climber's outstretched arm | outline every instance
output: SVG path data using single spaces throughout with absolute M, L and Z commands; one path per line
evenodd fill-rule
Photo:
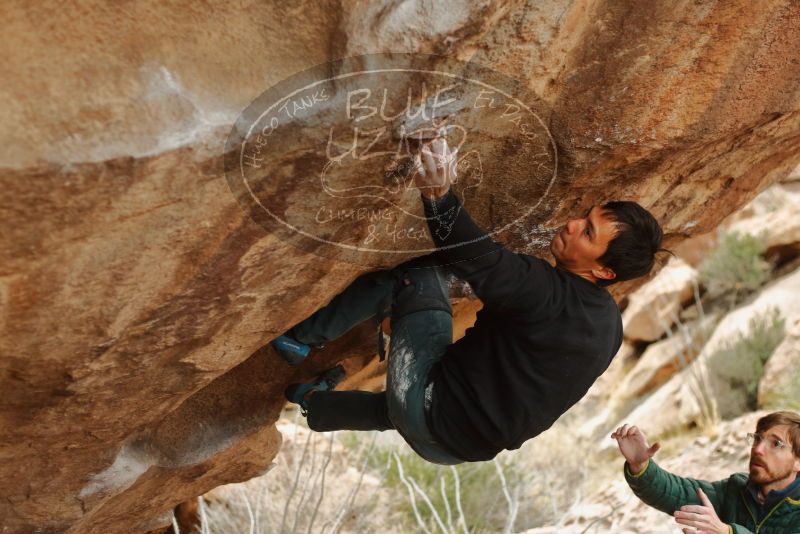
M 456 177 L 457 153 L 450 151 L 445 139 L 439 138 L 422 147 L 414 182 L 421 192 L 430 231 L 440 259 L 455 275 L 469 283 L 486 308 L 498 311 L 512 310 L 521 299 L 527 302 L 526 306 L 530 306 L 532 296 L 520 292 L 528 276 L 544 276 L 548 274 L 540 262 L 527 260 L 494 241 L 474 222 L 450 188 Z M 548 296 L 540 294 L 533 300 L 543 302 Z M 543 292 L 551 284 L 542 284 Z

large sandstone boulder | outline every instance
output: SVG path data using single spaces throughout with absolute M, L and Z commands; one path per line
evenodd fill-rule
M 758 386 L 758 403 L 760 408 L 777 410 L 786 409 L 800 411 L 800 322 L 796 322 L 789 327 L 783 342 L 778 347 L 768 361 L 765 367 L 763 376 Z
M 781 184 L 775 184 L 765 191 L 750 203 L 752 207 L 748 210 L 752 215 L 739 217 L 726 228 L 726 232 L 735 232 L 740 234 L 751 235 L 760 239 L 769 256 L 771 252 L 779 252 L 785 255 L 789 253 L 790 248 L 795 257 L 800 247 L 800 194 Z
M 781 260 L 796 256 L 799 251 L 797 235 L 797 214 L 800 210 L 800 184 L 797 180 L 800 175 L 800 166 L 790 173 L 781 181 L 772 185 L 763 191 L 749 203 L 726 218 L 715 231 L 693 237 L 684 241 L 674 248 L 674 253 L 691 266 L 698 267 L 711 250 L 717 246 L 720 237 L 726 232 L 735 232 L 763 238 L 767 251 L 767 258 Z
M 710 314 L 692 322 L 684 323 L 666 338 L 648 346 L 640 355 L 634 345 L 626 342 L 607 371 L 597 381 L 578 405 L 568 413 L 573 414 L 577 408 L 589 408 L 577 413 L 584 415 L 578 433 L 584 437 L 598 439 L 607 434 L 612 425 L 650 394 L 676 374 L 689 365 L 700 352 L 719 318 L 716 314 Z
M 672 258 L 666 266 L 651 280 L 630 295 L 628 305 L 623 314 L 624 336 L 631 340 L 651 342 L 657 340 L 670 330 L 683 306 L 693 298 L 697 289 L 698 273 L 695 269 L 679 258 Z
M 797 210 L 797 206 L 800 201 L 800 191 L 794 184 L 800 174 L 800 167 L 793 170 L 781 180 L 769 186 L 744 206 L 725 219 L 720 227 L 727 230 L 758 235 L 765 231 L 769 231 L 768 227 L 764 228 L 762 224 L 755 224 L 756 228 L 750 228 L 751 224 L 746 223 L 786 208 Z
M 716 314 L 709 314 L 693 322 L 683 324 L 663 340 L 650 344 L 645 350 L 634 366 L 619 383 L 615 391 L 615 399 L 626 399 L 643 396 L 657 388 L 668 380 L 675 374 L 689 365 L 700 352 L 711 333 L 719 318 Z
M 487 112 L 466 107 L 448 109 L 453 119 L 487 113 L 485 123 L 477 120 L 474 166 L 488 178 L 470 192 L 471 211 L 488 228 L 502 228 L 509 215 L 522 209 L 529 217 L 505 226 L 498 238 L 520 251 L 546 255 L 551 231 L 592 205 L 615 197 L 638 200 L 664 222 L 667 246 L 707 231 L 800 161 L 799 64 L 795 62 L 799 6 L 794 1 L 684 3 L 566 1 L 236 3 L 141 2 L 113 5 L 86 0 L 72 10 L 13 0 L 4 9 L 3 82 L 0 86 L 0 196 L 5 231 L 0 236 L 0 516 L 5 532 L 139 532 L 168 524 L 175 504 L 267 469 L 281 442 L 275 427 L 286 383 L 306 378 L 346 356 L 363 356 L 374 346 L 374 329 L 356 332 L 341 344 L 330 344 L 321 360 L 291 370 L 263 345 L 336 295 L 360 273 L 422 252 L 360 258 L 335 254 L 322 246 L 295 246 L 279 229 L 259 224 L 261 212 L 241 208 L 242 190 L 230 190 L 223 166 L 225 141 L 240 113 L 268 88 L 303 70 L 337 58 L 397 51 L 411 53 L 428 71 L 473 72 L 458 62 L 470 59 L 495 72 L 521 80 L 513 90 L 528 96 L 540 119 L 537 134 L 548 142 L 544 156 L 524 150 L 531 136 L 495 128 Z M 318 174 L 324 126 L 353 130 L 352 120 L 331 121 L 331 107 L 310 107 L 272 138 L 280 150 L 272 154 L 269 172 L 252 171 L 264 188 L 278 187 L 265 207 L 307 222 L 321 213 L 302 187 Z M 347 167 L 340 188 L 362 187 L 392 174 L 373 163 Z M 370 233 L 371 220 L 348 216 L 329 228 L 339 239 L 362 238 Z M 420 215 L 417 195 L 412 189 L 399 195 L 408 219 Z M 340 200 L 345 208 L 370 207 L 369 200 Z M 344 62 L 318 70 L 341 75 Z M 637 283 L 624 284 L 614 290 L 621 297 Z
M 760 356 L 750 351 L 732 350 L 738 340 L 752 331 L 753 319 L 769 318 L 776 309 L 787 326 L 800 319 L 800 309 L 795 305 L 800 297 L 800 268 L 792 273 L 769 284 L 753 300 L 723 317 L 693 363 L 674 376 L 613 427 L 626 423 L 635 424 L 647 429 L 649 435 L 658 436 L 693 425 L 703 426 L 718 417 L 731 418 L 746 412 L 758 386 L 756 371 L 763 372 L 760 361 L 755 360 Z

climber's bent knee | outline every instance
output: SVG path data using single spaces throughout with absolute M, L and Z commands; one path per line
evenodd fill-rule
M 452 315 L 452 308 L 450 303 L 448 286 L 446 278 L 447 274 L 443 267 L 429 257 L 425 257 L 424 261 L 420 261 L 415 264 L 403 264 L 394 270 L 398 280 L 394 291 L 391 314 L 393 321 L 419 311 L 444 311 Z

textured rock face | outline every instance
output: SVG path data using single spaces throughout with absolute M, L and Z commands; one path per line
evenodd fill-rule
M 759 384 L 758 397 L 759 406 L 765 409 L 789 409 L 796 410 L 800 409 L 800 363 L 800 320 L 793 325 L 788 326 L 786 337 L 768 361 L 762 379 Z
M 671 328 L 683 306 L 694 296 L 698 281 L 697 271 L 679 258 L 673 258 L 658 274 L 629 298 L 628 306 L 623 314 L 623 325 L 626 339 L 652 342 L 660 338 Z
M 633 368 L 620 383 L 617 393 L 620 402 L 625 399 L 641 396 L 655 389 L 666 381 L 681 369 L 689 365 L 701 350 L 704 342 L 712 331 L 718 318 L 713 316 L 702 319 L 687 325 L 672 336 L 648 346 Z
M 722 318 L 694 361 L 675 375 L 624 418 L 627 423 L 645 426 L 652 435 L 657 436 L 683 428 L 692 423 L 701 425 L 711 412 L 715 411 L 723 418 L 735 417 L 747 411 L 749 392 L 745 386 L 753 380 L 754 370 L 752 358 L 758 357 L 751 353 L 745 353 L 744 357 L 733 358 L 727 351 L 741 336 L 752 332 L 752 319 L 770 317 L 773 310 L 778 310 L 786 325 L 794 325 L 800 318 L 800 310 L 796 305 L 800 292 L 800 268 L 788 275 L 773 281 L 761 291 L 753 301 L 741 306 Z M 783 349 L 791 352 L 791 343 Z
M 299 71 L 335 58 L 377 52 L 435 53 L 479 63 L 517 78 L 549 107 L 545 119 L 559 152 L 558 178 L 534 217 L 542 228 L 554 228 L 595 203 L 619 197 L 637 199 L 663 221 L 669 246 L 708 229 L 798 163 L 800 151 L 800 67 L 795 56 L 800 36 L 800 6 L 791 0 L 660 3 L 550 0 L 471 3 L 390 2 L 368 6 L 350 1 L 263 5 L 132 4 L 116 8 L 88 0 L 77 10 L 55 10 L 18 1 L 5 6 L 0 121 L 0 204 L 5 228 L 0 239 L 0 498 L 0 518 L 7 531 L 138 532 L 166 524 L 164 513 L 177 503 L 227 482 L 244 480 L 266 469 L 281 442 L 275 427 L 284 385 L 348 355 L 370 353 L 373 331 L 366 327 L 328 348 L 324 360 L 292 371 L 261 346 L 331 298 L 367 267 L 297 249 L 255 224 L 240 208 L 222 176 L 223 142 L 238 114 L 266 88 Z M 526 162 L 513 159 L 521 141 L 511 138 L 504 150 L 486 155 L 497 175 L 475 194 L 476 213 L 483 224 L 494 224 L 493 203 L 538 204 Z M 517 250 L 547 254 L 547 243 L 528 227 L 516 226 L 499 237 Z M 364 234 L 366 222 L 343 221 L 340 231 Z M 363 184 L 372 177 L 355 169 L 349 185 Z
M 733 222 L 725 231 L 752 235 L 761 239 L 767 251 L 779 254 L 796 256 L 800 247 L 800 222 L 795 215 L 800 209 L 800 191 L 795 187 L 789 187 L 790 184 L 777 184 L 770 189 L 772 194 L 763 200 L 762 205 L 756 205 L 751 207 L 754 216 Z

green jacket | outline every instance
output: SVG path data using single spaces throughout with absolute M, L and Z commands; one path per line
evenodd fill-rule
M 800 496 L 795 491 L 782 499 L 770 509 L 766 511 L 765 517 L 758 523 L 756 506 L 746 487 L 748 476 L 743 473 L 737 473 L 724 480 L 712 482 L 680 477 L 665 471 L 651 460 L 642 472 L 636 475 L 630 474 L 626 462 L 624 470 L 626 480 L 637 497 L 650 506 L 671 515 L 682 506 L 689 504 L 702 505 L 696 493 L 696 488 L 700 487 L 708 497 L 720 519 L 729 525 L 733 534 L 800 534 Z

